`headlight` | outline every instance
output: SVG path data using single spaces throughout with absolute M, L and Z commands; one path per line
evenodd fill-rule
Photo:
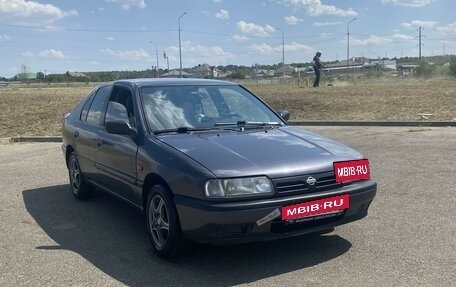
M 205 186 L 205 193 L 206 197 L 213 198 L 232 197 L 243 196 L 247 196 L 257 194 L 265 194 L 272 193 L 273 189 L 271 181 L 265 176 L 259 177 L 240 178 L 226 179 L 215 179 L 206 181 Z

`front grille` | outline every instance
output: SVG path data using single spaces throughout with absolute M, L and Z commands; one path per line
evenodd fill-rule
M 285 178 L 281 178 L 273 179 L 278 195 L 288 195 L 304 193 L 309 192 L 309 193 L 329 190 L 341 187 L 343 184 L 335 182 L 335 176 L 332 171 L 328 172 L 316 174 L 310 174 Z M 315 185 L 311 185 L 305 182 L 310 176 L 316 179 Z
M 307 184 L 305 182 L 299 181 L 295 181 L 293 182 L 289 182 L 277 183 L 276 186 L 278 193 L 286 193 L 300 191 L 304 192 L 308 190 Z

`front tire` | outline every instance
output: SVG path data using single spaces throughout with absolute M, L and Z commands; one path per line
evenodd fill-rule
M 76 152 L 72 152 L 69 158 L 68 165 L 70 185 L 72 190 L 73 195 L 78 199 L 82 200 L 88 198 L 93 192 L 93 187 L 88 184 L 85 180 L 75 153 Z
M 155 251 L 161 256 L 166 257 L 174 257 L 183 253 L 187 246 L 187 242 L 183 239 L 176 208 L 170 191 L 162 185 L 155 185 L 150 189 L 147 200 L 146 211 L 146 217 L 147 231 L 150 239 Z

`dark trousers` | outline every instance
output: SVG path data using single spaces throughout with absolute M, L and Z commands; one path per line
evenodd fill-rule
M 316 69 L 316 68 L 314 69 L 315 73 L 315 77 L 316 75 L 315 80 L 313 86 L 314 87 L 318 87 L 319 85 L 320 80 L 320 76 L 321 72 L 320 69 Z

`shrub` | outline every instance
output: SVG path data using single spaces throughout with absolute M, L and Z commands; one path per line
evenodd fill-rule
M 425 60 L 421 60 L 418 66 L 415 70 L 415 74 L 416 76 L 425 77 L 429 77 L 433 74 L 435 70 L 435 66 L 430 64 L 426 61 Z
M 456 78 L 456 56 L 455 58 L 452 54 L 450 57 L 450 62 L 449 69 L 450 75 L 455 76 Z

